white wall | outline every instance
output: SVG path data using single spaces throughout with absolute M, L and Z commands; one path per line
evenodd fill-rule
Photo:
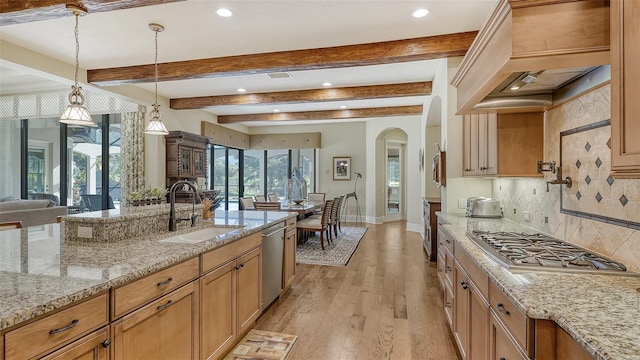
M 249 128 L 251 134 L 278 134 L 304 132 L 320 132 L 322 139 L 322 148 L 318 152 L 317 166 L 318 182 L 316 188 L 317 192 L 326 192 L 328 197 L 334 197 L 354 192 L 355 183 L 356 179 L 352 172 L 360 172 L 364 178 L 357 180 L 357 195 L 364 221 L 368 198 L 365 193 L 365 189 L 371 186 L 370 177 L 373 173 L 367 168 L 365 153 L 365 121 L 348 123 L 327 121 L 326 123 L 309 125 L 293 125 L 258 127 Z M 351 181 L 333 181 L 333 159 L 337 156 L 351 156 Z M 355 219 L 356 209 L 354 199 L 349 199 L 347 205 L 347 217 L 350 221 Z

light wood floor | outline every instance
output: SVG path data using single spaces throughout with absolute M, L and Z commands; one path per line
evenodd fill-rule
M 401 221 L 380 225 L 366 224 L 369 228 L 347 267 L 332 267 L 299 264 L 297 270 L 297 278 L 291 290 L 268 310 L 257 322 L 256 329 L 299 335 L 298 343 L 288 358 L 304 360 L 432 359 L 445 360 L 458 358 L 443 312 L 442 293 L 438 285 L 435 264 L 428 261 L 418 233 L 405 231 L 406 221 Z

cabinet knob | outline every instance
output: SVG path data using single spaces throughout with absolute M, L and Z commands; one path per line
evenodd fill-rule
M 504 357 L 500 357 L 499 360 L 506 360 L 506 358 Z
M 448 302 L 446 302 L 444 306 L 447 308 L 451 308 L 452 306 L 452 304 Z
M 109 339 L 105 339 L 101 344 L 103 348 L 108 348 L 110 346 L 111 342 L 111 340 Z
M 468 285 L 465 281 L 461 281 L 460 283 L 462 287 L 464 290 L 468 289 Z
M 448 265 L 445 269 L 445 272 L 450 272 L 451 271 L 451 267 L 449 266 Z

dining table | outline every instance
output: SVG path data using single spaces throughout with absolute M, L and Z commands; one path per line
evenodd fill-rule
M 324 202 L 312 201 L 304 200 L 302 203 L 298 204 L 290 200 L 285 199 L 280 201 L 280 210 L 293 212 L 294 211 L 298 213 L 298 219 L 300 220 L 306 217 L 315 213 L 317 209 L 321 209 L 324 205 Z

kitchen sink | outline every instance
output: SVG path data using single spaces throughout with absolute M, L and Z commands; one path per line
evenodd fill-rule
M 241 226 L 235 226 L 231 227 L 208 227 L 190 232 L 173 236 L 160 240 L 159 242 L 175 243 L 188 244 L 195 244 L 209 240 L 211 240 L 217 237 L 242 228 Z

